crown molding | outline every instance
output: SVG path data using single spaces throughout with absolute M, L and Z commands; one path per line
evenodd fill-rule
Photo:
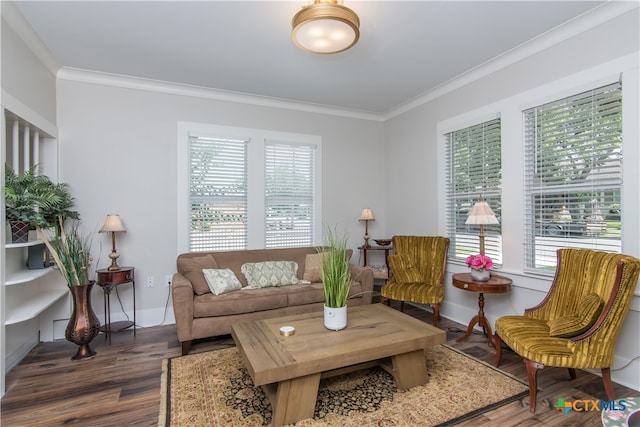
M 352 110 L 317 104 L 306 103 L 245 93 L 227 91 L 197 86 L 136 77 L 80 69 L 68 67 L 62 67 L 57 74 L 57 79 L 109 86 L 168 94 L 193 97 L 252 105 L 336 116 L 373 121 L 382 121 L 382 116 L 374 113 Z
M 634 1 L 609 1 L 526 42 L 451 79 L 399 105 L 382 116 L 384 122 L 406 112 L 498 71 L 595 27 L 630 11 L 640 8 L 640 2 Z
M 13 1 L 1 0 L 1 13 L 2 18 L 16 33 L 23 41 L 33 53 L 43 64 L 51 74 L 55 76 L 61 65 L 56 59 L 46 45 L 42 41 L 15 6 Z

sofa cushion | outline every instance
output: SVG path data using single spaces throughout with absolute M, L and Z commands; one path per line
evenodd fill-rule
M 303 279 L 313 283 L 322 282 L 322 261 L 323 253 L 317 253 L 315 254 L 307 254 L 305 260 L 305 266 L 304 270 Z
M 548 322 L 549 329 L 549 335 L 555 337 L 571 338 L 580 335 L 585 332 L 597 321 L 603 306 L 603 302 L 598 294 L 593 293 L 582 298 L 578 304 L 577 312 L 571 315 L 553 319 Z
M 244 288 L 239 291 L 216 295 L 209 293 L 194 298 L 194 310 L 193 314 L 194 318 L 213 317 L 241 314 L 281 308 L 287 306 L 287 289 L 292 287 L 272 287 L 261 289 L 252 289 Z
M 178 271 L 191 281 L 194 291 L 197 295 L 201 295 L 211 292 L 202 271 L 204 269 L 214 269 L 218 268 L 216 261 L 211 255 L 205 255 L 203 256 L 195 257 L 179 256 L 177 262 Z
M 210 290 L 214 295 L 218 295 L 242 289 L 242 287 L 240 282 L 235 275 L 230 269 L 203 269 L 202 271 Z
M 253 289 L 269 287 L 274 287 L 298 284 L 299 280 L 297 276 L 298 264 L 293 261 L 266 261 L 268 262 L 250 263 L 246 263 L 242 265 L 241 270 L 247 279 L 248 287 Z

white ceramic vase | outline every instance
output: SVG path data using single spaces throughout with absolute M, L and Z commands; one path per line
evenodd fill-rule
M 488 270 L 484 269 L 479 270 L 472 269 L 471 268 L 470 273 L 474 281 L 488 281 L 490 278 L 490 273 Z
M 347 323 L 347 306 L 337 308 L 327 307 L 325 304 L 324 309 L 324 324 L 327 329 L 337 331 L 345 328 Z

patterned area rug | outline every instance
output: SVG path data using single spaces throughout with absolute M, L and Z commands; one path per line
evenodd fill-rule
M 397 390 L 394 378 L 381 368 L 376 367 L 348 374 L 321 380 L 314 418 L 300 421 L 295 426 L 420 426 L 451 425 L 528 395 L 528 386 L 517 379 L 483 362 L 468 356 L 452 348 L 443 345 L 425 349 L 425 356 L 429 377 L 429 383 L 404 391 Z M 164 361 L 162 379 L 162 396 L 159 426 L 261 426 L 271 424 L 271 406 L 261 387 L 255 387 L 236 348 L 220 350 L 169 359 Z

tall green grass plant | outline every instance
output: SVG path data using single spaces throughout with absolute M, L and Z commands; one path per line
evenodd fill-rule
M 332 308 L 340 308 L 346 306 L 352 281 L 347 254 L 347 244 L 348 240 L 347 236 L 339 236 L 334 229 L 327 228 L 326 237 L 326 246 L 318 250 L 322 253 L 322 280 L 325 298 L 325 306 Z

